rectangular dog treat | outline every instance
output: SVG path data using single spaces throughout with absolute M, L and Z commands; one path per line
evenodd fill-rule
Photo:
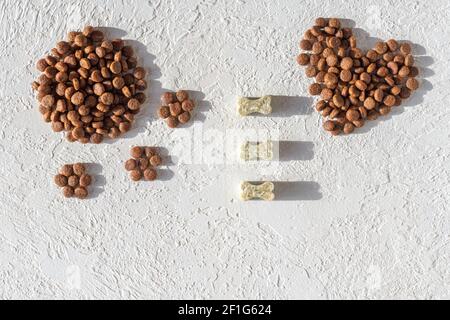
M 241 116 L 247 116 L 253 113 L 258 113 L 266 115 L 272 112 L 271 100 L 271 96 L 264 96 L 259 98 L 239 97 L 238 100 L 238 111 Z
M 271 201 L 275 198 L 274 191 L 274 184 L 271 182 L 253 183 L 246 181 L 241 183 L 241 199 L 245 201 L 258 199 L 267 201 Z
M 247 161 L 273 160 L 273 142 L 269 140 L 264 142 L 252 142 L 248 141 L 242 144 L 241 151 L 240 155 L 242 160 Z

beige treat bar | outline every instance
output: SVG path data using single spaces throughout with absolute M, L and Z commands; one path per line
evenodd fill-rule
M 266 182 L 255 184 L 248 182 L 241 182 L 241 199 L 245 201 L 255 199 L 259 199 L 269 201 L 274 200 L 275 196 L 273 192 L 274 190 L 274 184 L 271 182 Z
M 253 113 L 260 113 L 266 115 L 272 112 L 271 100 L 271 96 L 264 96 L 259 98 L 239 97 L 238 100 L 238 111 L 241 116 L 246 116 Z
M 273 160 L 273 142 L 269 140 L 265 142 L 252 142 L 248 141 L 242 144 L 241 149 L 240 155 L 242 160 L 246 161 Z

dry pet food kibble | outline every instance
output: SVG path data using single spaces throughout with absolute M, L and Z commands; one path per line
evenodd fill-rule
M 406 43 L 400 44 L 395 40 L 391 39 L 386 42 L 378 42 L 372 50 L 364 52 L 357 47 L 356 39 L 351 28 L 343 28 L 339 19 L 333 18 L 329 19 L 318 18 L 312 28 L 308 29 L 300 43 L 301 50 L 308 51 L 300 54 L 296 59 L 299 64 L 306 67 L 306 76 L 315 79 L 315 83 L 311 84 L 309 88 L 309 94 L 322 97 L 316 104 L 316 109 L 326 119 L 323 124 L 324 129 L 334 135 L 342 133 L 348 134 L 363 126 L 367 120 L 375 120 L 381 115 L 387 115 L 392 108 L 401 104 L 403 99 L 407 99 L 418 86 L 418 68 L 414 66 L 414 59 L 411 53 L 411 46 Z
M 52 127 L 55 132 L 67 131 L 67 140 L 85 143 L 101 143 L 106 136 L 113 139 L 130 130 L 134 120 L 146 98 L 143 92 L 147 87 L 144 69 L 137 66 L 137 60 L 132 47 L 125 45 L 124 40 L 118 39 L 110 41 L 105 38 L 102 32 L 87 25 L 82 32 L 68 32 L 67 41 L 58 42 L 49 55 L 38 61 L 36 67 L 42 73 L 33 84 L 33 89 L 37 90 L 37 98 L 40 104 L 40 110 L 46 122 L 51 122 Z
M 86 168 L 84 164 L 80 163 L 74 164 L 67 164 L 60 168 L 59 173 L 54 177 L 54 181 L 57 186 L 62 188 L 63 195 L 68 198 L 74 196 L 80 199 L 85 199 L 88 195 L 88 187 L 92 182 L 92 177 L 86 172 Z
M 136 146 L 131 149 L 130 153 L 132 158 L 127 160 L 124 165 L 126 170 L 129 171 L 130 177 L 133 181 L 139 181 L 143 179 L 150 181 L 154 181 L 157 177 L 157 173 L 156 168 L 162 164 L 162 159 L 158 152 L 158 149 L 154 147 L 142 147 Z
M 167 125 L 171 128 L 177 127 L 180 123 L 184 124 L 190 121 L 195 105 L 193 100 L 189 98 L 188 92 L 184 90 L 180 90 L 175 93 L 170 92 L 166 92 L 161 95 L 161 105 L 158 111 L 159 117 L 166 120 Z

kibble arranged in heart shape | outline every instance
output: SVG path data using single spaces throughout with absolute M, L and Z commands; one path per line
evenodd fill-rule
M 403 99 L 408 98 L 413 90 L 417 89 L 419 84 L 415 77 L 419 74 L 418 70 L 414 65 L 414 59 L 411 53 L 411 46 L 406 43 L 400 44 L 394 39 L 376 43 L 375 48 L 365 53 L 357 47 L 356 39 L 351 28 L 342 28 L 340 20 L 335 18 L 318 18 L 312 28 L 308 29 L 300 43 L 300 48 L 310 53 L 302 53 L 296 58 L 299 64 L 306 67 L 306 77 L 315 78 L 315 82 L 309 88 L 309 94 L 314 95 L 321 95 L 321 100 L 316 103 L 316 109 L 327 119 L 322 126 L 333 135 L 337 135 L 343 132 L 347 134 L 364 125 L 366 120 L 376 120 L 378 116 L 388 114 L 392 107 L 399 106 Z
M 155 168 L 162 164 L 162 159 L 158 152 L 158 149 L 154 147 L 143 147 L 135 146 L 130 151 L 132 158 L 125 162 L 125 169 L 130 172 L 130 178 L 134 181 L 139 181 L 143 178 L 148 181 L 154 181 L 157 177 L 157 172 Z
M 177 127 L 180 123 L 183 124 L 187 123 L 191 118 L 195 105 L 192 99 L 189 99 L 189 95 L 187 91 L 183 90 L 180 90 L 175 93 L 171 92 L 166 92 L 162 94 L 160 99 L 162 104 L 159 109 L 158 112 L 159 117 L 166 120 L 167 125 L 171 128 Z
M 75 196 L 80 199 L 85 199 L 88 195 L 88 187 L 92 181 L 91 175 L 87 174 L 85 165 L 80 163 L 75 164 L 67 164 L 60 168 L 59 173 L 54 177 L 54 181 L 56 185 L 62 188 L 63 195 L 68 198 Z
M 67 41 L 58 42 L 55 48 L 51 50 L 51 54 L 37 62 L 37 69 L 43 73 L 33 84 L 44 120 L 52 123 L 52 127 L 55 132 L 68 131 L 67 138 L 70 142 L 78 141 L 82 143 L 101 143 L 104 137 L 116 138 L 123 133 L 129 131 L 136 115 L 146 98 L 143 92 L 147 87 L 144 68 L 137 67 L 137 60 L 134 56 L 134 52 L 132 46 L 126 46 L 123 40 L 117 39 L 111 41 L 105 40 L 102 32 L 87 25 L 82 32 L 69 32 Z

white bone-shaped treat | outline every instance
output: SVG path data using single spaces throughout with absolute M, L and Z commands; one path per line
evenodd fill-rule
M 271 182 L 266 182 L 255 184 L 248 182 L 241 182 L 241 196 L 242 200 L 246 201 L 254 199 L 259 199 L 269 201 L 273 200 L 275 198 L 274 191 L 274 184 Z
M 239 97 L 238 100 L 238 111 L 241 116 L 246 116 L 253 113 L 260 113 L 266 115 L 272 112 L 271 100 L 271 96 L 264 96 L 259 98 Z
M 269 140 L 265 142 L 252 142 L 248 141 L 242 144 L 241 149 L 241 159 L 245 161 L 273 160 L 273 142 Z

